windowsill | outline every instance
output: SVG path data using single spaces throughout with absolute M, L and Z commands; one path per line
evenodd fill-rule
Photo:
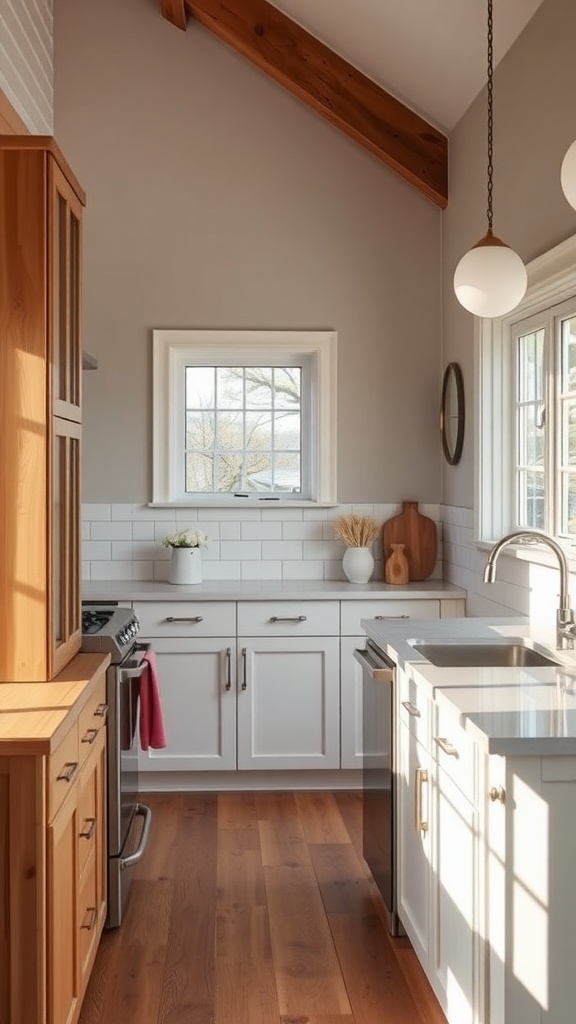
M 205 502 L 169 501 L 155 501 L 147 503 L 149 508 L 199 509 L 205 509 L 280 508 L 284 509 L 293 508 L 333 508 L 340 504 L 336 501 L 324 502 L 301 499 L 286 501 L 274 498 L 250 499 L 239 498 L 235 499 L 225 499 L 221 501 L 211 500 Z

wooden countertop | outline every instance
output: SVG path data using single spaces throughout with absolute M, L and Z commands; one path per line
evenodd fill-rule
M 110 663 L 110 656 L 99 654 L 78 654 L 52 681 L 25 683 L 0 683 L 0 755 L 49 754 L 56 748 L 62 737 L 81 713 L 97 682 Z

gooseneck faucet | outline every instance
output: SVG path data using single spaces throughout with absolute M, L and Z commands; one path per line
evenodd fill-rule
M 556 646 L 558 650 L 567 648 L 573 649 L 575 636 L 575 624 L 574 613 L 570 606 L 569 585 L 569 570 L 565 553 L 555 539 L 542 531 L 530 529 L 523 529 L 513 532 L 500 539 L 491 550 L 484 571 L 484 582 L 491 583 L 495 582 L 496 576 L 496 564 L 501 551 L 509 544 L 515 542 L 530 541 L 544 543 L 556 554 L 558 560 L 560 575 L 560 587 L 559 604 L 556 617 Z

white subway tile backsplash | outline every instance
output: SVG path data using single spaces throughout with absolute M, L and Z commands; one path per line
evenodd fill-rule
M 343 505 L 325 508 L 304 507 L 211 509 L 155 508 L 136 503 L 88 503 L 83 506 L 83 580 L 168 579 L 171 549 L 163 546 L 162 541 L 167 534 L 188 528 L 201 530 L 210 536 L 209 546 L 202 551 L 205 580 L 274 579 L 343 580 L 342 559 L 346 547 L 334 535 L 334 520 L 340 515 L 353 511 L 370 515 L 382 522 L 401 511 L 401 503 Z M 419 505 L 422 512 L 437 520 L 441 536 L 440 514 L 444 516 L 447 552 L 452 553 L 452 571 L 472 571 L 478 579 L 477 552 L 473 545 L 472 518 L 470 510 L 453 509 L 449 506 Z M 379 535 L 371 546 L 375 561 L 373 580 L 383 580 L 383 556 L 381 539 Z M 439 558 L 432 577 L 441 578 L 443 547 L 439 543 Z
M 299 541 L 262 541 L 262 556 L 263 560 L 302 560 L 303 556 L 303 544 Z
M 241 523 L 241 536 L 242 540 L 280 540 L 282 536 L 282 523 L 278 521 L 261 522 L 245 522 Z
M 132 522 L 117 522 L 119 521 L 101 522 L 96 521 L 91 524 L 90 531 L 90 540 L 108 540 L 112 541 L 127 540 L 132 540 Z

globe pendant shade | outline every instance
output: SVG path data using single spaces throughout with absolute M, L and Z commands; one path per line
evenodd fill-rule
M 576 210 L 576 141 L 571 144 L 564 157 L 561 168 L 561 186 L 568 203 Z
M 463 307 L 477 316 L 485 318 L 501 317 L 516 307 L 524 296 L 527 286 L 527 274 L 522 260 L 512 249 L 495 236 L 490 233 L 460 259 L 454 275 L 454 289 L 458 300 Z

